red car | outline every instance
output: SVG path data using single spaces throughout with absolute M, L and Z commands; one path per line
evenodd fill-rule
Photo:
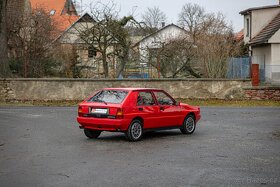
M 201 116 L 200 113 L 200 108 L 186 104 L 176 102 L 169 94 L 162 90 L 149 88 L 107 88 L 97 92 L 92 96 L 84 101 L 79 105 L 77 121 L 80 125 L 80 128 L 84 130 L 85 135 L 89 138 L 98 138 L 102 131 L 120 132 L 124 132 L 129 141 L 137 141 L 141 139 L 144 131 L 179 128 L 183 134 L 191 134 L 195 131 L 196 125 Z

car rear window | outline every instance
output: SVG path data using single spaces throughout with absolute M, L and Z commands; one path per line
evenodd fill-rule
M 124 100 L 128 93 L 127 91 L 115 90 L 104 90 L 100 91 L 87 101 L 89 102 L 93 102 L 110 103 L 118 104 L 120 103 Z

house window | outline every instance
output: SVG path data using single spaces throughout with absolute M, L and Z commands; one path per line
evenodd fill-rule
M 88 46 L 88 57 L 91 58 L 96 57 L 97 53 L 96 49 L 94 47 L 90 46 L 89 48 Z
M 159 54 L 159 48 L 149 48 L 149 60 L 152 62 L 156 62 Z
M 248 17 L 246 20 L 246 37 L 249 37 L 250 35 L 250 21 Z

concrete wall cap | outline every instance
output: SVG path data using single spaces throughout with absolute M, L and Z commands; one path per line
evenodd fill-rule
M 6 79 L 0 78 L 0 81 L 78 81 L 93 82 L 112 81 L 112 82 L 114 81 L 118 82 L 119 81 L 136 81 L 140 82 L 145 81 L 239 81 L 248 82 L 252 80 L 248 79 L 221 79 L 203 78 L 169 78 L 151 79 L 98 79 L 80 78 L 4 78 Z
M 244 90 L 280 90 L 280 86 L 252 86 L 250 87 L 243 87 Z

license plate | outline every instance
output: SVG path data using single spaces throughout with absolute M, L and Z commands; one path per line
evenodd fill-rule
M 107 114 L 108 113 L 108 109 L 92 108 L 91 111 L 91 113 L 103 114 Z

